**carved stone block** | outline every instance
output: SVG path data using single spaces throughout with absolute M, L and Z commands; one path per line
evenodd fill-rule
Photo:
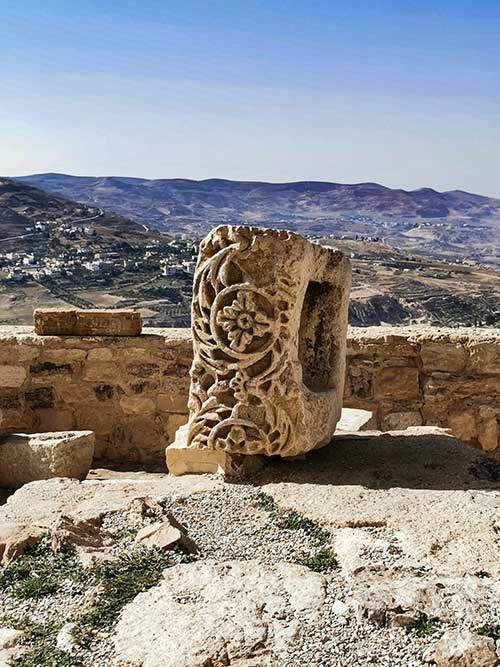
M 222 226 L 213 230 L 202 242 L 195 276 L 192 311 L 194 354 L 191 377 L 187 447 L 216 450 L 240 454 L 260 454 L 290 457 L 327 444 L 333 435 L 342 407 L 348 303 L 351 280 L 350 261 L 339 251 L 321 247 L 291 232 L 257 228 Z

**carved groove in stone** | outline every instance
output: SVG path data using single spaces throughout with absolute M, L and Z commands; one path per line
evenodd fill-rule
M 340 414 L 343 384 L 348 296 L 350 287 L 350 264 L 342 253 L 317 246 L 292 233 L 254 228 L 222 226 L 212 231 L 201 244 L 193 291 L 192 321 L 194 349 L 189 406 L 188 446 L 224 450 L 234 453 L 290 456 L 328 443 Z

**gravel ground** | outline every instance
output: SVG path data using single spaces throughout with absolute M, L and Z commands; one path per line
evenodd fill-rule
M 222 561 L 230 559 L 256 559 L 262 562 L 296 561 L 313 555 L 329 544 L 330 537 L 308 525 L 293 529 L 282 527 L 287 514 L 277 511 L 270 499 L 253 486 L 241 484 L 227 484 L 219 491 L 194 494 L 188 497 L 172 497 L 146 509 L 138 503 L 126 512 L 109 513 L 101 527 L 118 540 L 113 550 L 131 552 L 135 549 L 133 536 L 138 529 L 171 513 L 186 529 L 201 551 L 197 557 Z M 327 596 L 320 623 L 312 627 L 304 626 L 290 647 L 287 662 L 269 663 L 271 667 L 364 667 L 374 664 L 383 667 L 424 667 L 423 653 L 447 628 L 440 624 L 434 633 L 422 637 L 403 628 L 385 627 L 356 621 L 349 606 L 350 584 L 346 582 L 338 568 L 324 573 L 327 583 Z M 25 617 L 40 623 L 68 621 L 85 607 L 91 593 L 68 579 L 56 594 L 34 599 L 19 600 L 0 590 L 0 615 Z M 368 556 L 373 563 L 389 569 L 401 551 L 397 540 L 383 528 L 374 528 L 373 535 L 377 538 Z M 80 653 L 84 666 L 107 667 L 112 650 L 112 634 L 104 632 L 94 641 L 89 650 Z M 498 611 L 493 612 L 488 622 L 499 622 Z M 172 562 L 180 562 L 183 557 L 174 554 Z

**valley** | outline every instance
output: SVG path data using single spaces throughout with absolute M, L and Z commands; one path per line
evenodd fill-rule
M 185 230 L 167 231 L 133 220 L 103 209 L 100 203 L 82 204 L 11 179 L 0 179 L 0 321 L 5 324 L 30 324 L 34 307 L 72 305 L 78 307 L 133 308 L 140 311 L 146 325 L 161 327 L 189 327 L 191 292 L 199 239 L 204 231 L 200 226 L 192 235 Z M 385 222 L 386 237 L 373 233 L 377 230 L 364 215 L 345 216 L 334 224 L 311 222 L 302 232 L 312 241 L 342 248 L 352 259 L 353 283 L 349 320 L 353 326 L 428 323 L 446 326 L 500 325 L 500 271 L 477 260 L 449 252 L 453 238 L 444 241 L 446 226 L 438 227 L 434 220 L 434 232 L 422 222 L 405 235 L 407 247 L 396 247 L 399 239 L 390 236 L 391 223 Z M 439 245 L 434 257 L 422 239 L 426 234 L 428 241 Z M 203 222 L 206 228 L 222 221 Z M 482 249 L 494 252 L 485 242 Z

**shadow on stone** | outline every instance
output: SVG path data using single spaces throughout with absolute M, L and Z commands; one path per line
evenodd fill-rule
M 500 460 L 494 459 L 466 445 L 450 436 L 439 434 L 409 435 L 402 432 L 373 435 L 353 435 L 336 437 L 328 447 L 311 452 L 302 460 L 287 461 L 274 456 L 254 481 L 258 484 L 289 482 L 301 484 L 344 486 L 358 485 L 373 489 L 385 489 L 398 488 L 448 490 L 500 490 Z

